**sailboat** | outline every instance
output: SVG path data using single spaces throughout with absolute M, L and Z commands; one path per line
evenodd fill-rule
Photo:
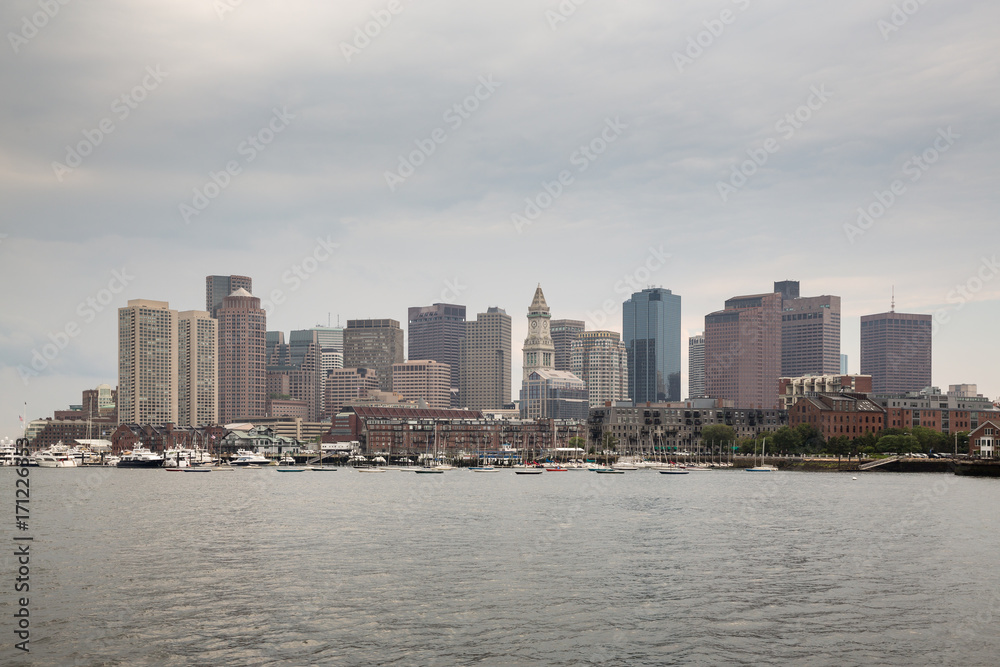
M 764 457 L 764 453 L 766 449 L 766 438 L 762 441 L 761 461 L 761 465 L 744 469 L 748 472 L 775 472 L 779 470 L 775 467 L 770 465 L 766 465 L 763 463 Z M 756 443 L 755 445 L 755 459 L 756 457 Z

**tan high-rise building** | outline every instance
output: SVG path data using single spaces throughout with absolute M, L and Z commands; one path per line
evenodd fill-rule
M 929 314 L 912 314 L 892 312 L 861 316 L 860 363 L 861 373 L 872 376 L 873 391 L 877 394 L 903 393 L 922 390 L 932 384 L 932 345 L 933 317 Z
M 145 300 L 129 300 L 126 307 L 119 308 L 119 356 L 118 417 L 121 423 L 157 424 L 178 422 L 178 361 L 177 310 L 170 310 L 168 302 Z
M 406 399 L 416 400 L 421 399 L 425 400 L 429 408 L 440 409 L 446 409 L 451 407 L 451 370 L 449 365 L 432 360 L 410 360 L 403 363 L 394 364 L 392 370 L 393 391 Z
M 809 374 L 831 375 L 840 373 L 841 297 L 828 295 L 809 297 L 799 296 L 799 281 L 781 281 L 774 283 L 774 291 L 782 296 L 782 375 L 786 377 L 797 377 Z
M 343 366 L 347 368 L 367 368 L 374 371 L 379 379 L 380 390 L 388 392 L 392 390 L 392 365 L 404 362 L 404 337 L 399 321 L 392 319 L 369 319 L 365 320 L 348 320 L 344 335 Z
M 628 359 L 627 350 L 618 333 L 611 331 L 584 331 L 578 333 L 572 344 L 571 359 L 572 373 L 586 383 L 590 408 L 604 406 L 606 401 L 628 401 Z
M 218 312 L 218 352 L 219 360 L 218 383 L 219 421 L 224 424 L 265 417 L 266 411 L 266 313 L 260 306 L 260 299 L 241 288 L 224 298 Z
M 490 307 L 486 313 L 478 313 L 476 321 L 466 321 L 464 337 L 460 340 L 460 373 L 459 402 L 462 407 L 479 410 L 501 409 L 510 403 L 512 365 L 511 318 L 502 308 Z
M 218 335 L 217 322 L 207 311 L 183 311 L 178 314 L 178 423 L 185 426 L 206 426 L 218 423 Z
M 782 344 L 781 294 L 771 293 L 733 297 L 725 302 L 725 309 L 705 316 L 705 392 L 709 397 L 733 400 L 737 408 L 752 408 L 759 409 L 779 407 L 778 382 L 780 376 Z
M 374 371 L 366 368 L 341 368 L 328 372 L 325 385 L 326 389 L 325 404 L 327 412 L 324 416 L 324 420 L 334 416 L 346 405 L 351 402 L 366 398 L 373 392 L 379 391 L 379 381 Z

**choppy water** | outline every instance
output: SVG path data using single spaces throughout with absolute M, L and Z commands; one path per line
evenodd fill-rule
M 573 472 L 525 476 L 450 471 L 442 475 L 330 473 L 281 474 L 268 469 L 188 474 L 149 470 L 32 470 L 31 654 L 27 660 L 12 648 L 14 592 L 2 596 L 0 663 L 49 665 L 327 664 L 340 665 L 540 665 L 787 664 L 834 665 L 997 664 L 1000 645 L 1000 572 L 994 562 L 1000 548 L 1000 480 L 958 478 L 946 475 L 843 474 L 708 472 L 673 477 L 640 470 L 612 476 Z M 0 470 L 3 492 L 13 499 L 13 469 Z M 15 563 L 4 557 L 4 590 L 12 590 Z M 12 544 L 13 501 L 2 538 Z

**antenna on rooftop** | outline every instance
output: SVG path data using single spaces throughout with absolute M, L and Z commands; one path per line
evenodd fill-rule
M 894 284 L 891 289 L 891 307 L 890 312 L 894 312 L 895 305 L 894 302 Z

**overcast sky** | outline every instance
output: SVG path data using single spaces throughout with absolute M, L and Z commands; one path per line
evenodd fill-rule
M 888 310 L 894 285 L 897 312 L 940 313 L 934 344 L 934 384 L 977 383 L 986 396 L 1000 396 L 997 239 L 999 4 L 989 0 L 939 2 L 742 0 L 613 3 L 600 0 L 470 2 L 384 0 L 324 3 L 266 0 L 83 3 L 3 2 L 0 176 L 0 271 L 5 289 L 0 322 L 0 435 L 16 435 L 24 402 L 32 419 L 80 401 L 81 390 L 117 380 L 117 308 L 136 298 L 164 300 L 178 310 L 203 309 L 206 274 L 251 275 L 256 295 L 273 302 L 267 329 L 285 331 L 348 318 L 391 317 L 405 323 L 407 306 L 443 301 L 466 304 L 470 317 L 498 305 L 512 315 L 516 386 L 526 311 L 540 282 L 555 318 L 585 319 L 589 328 L 621 329 L 620 303 L 636 286 L 661 285 L 683 296 L 683 336 L 702 331 L 704 317 L 733 295 L 770 291 L 775 280 L 800 279 L 803 295 L 836 294 L 843 298 L 842 350 L 859 371 L 859 316 Z

